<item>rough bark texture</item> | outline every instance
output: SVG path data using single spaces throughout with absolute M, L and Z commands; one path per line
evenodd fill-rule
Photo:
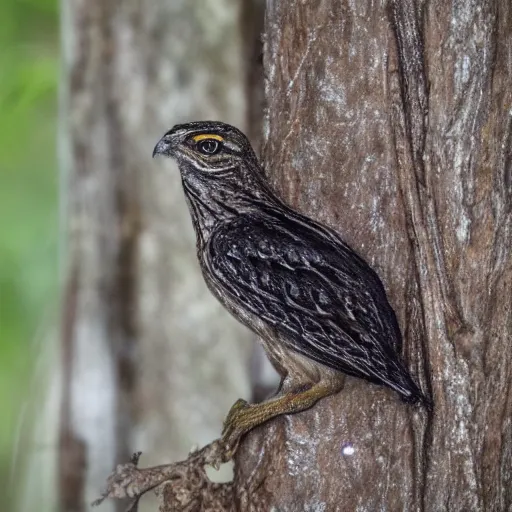
M 349 378 L 343 391 L 304 413 L 277 419 L 248 435 L 238 454 L 235 488 L 239 510 L 320 511 L 422 510 L 427 511 L 503 511 L 512 509 L 512 293 L 511 226 L 512 62 L 512 10 L 510 2 L 409 1 L 377 2 L 268 0 L 267 4 L 265 65 L 268 108 L 264 154 L 266 171 L 284 198 L 300 210 L 332 226 L 378 270 L 396 310 L 405 339 L 405 358 L 425 389 L 433 394 L 435 409 L 433 417 L 402 404 L 392 392 Z
M 203 1 L 74 0 L 63 3 L 63 52 L 64 56 L 62 126 L 63 187 L 65 227 L 68 231 L 66 289 L 63 300 L 63 373 L 59 463 L 60 505 L 64 511 L 85 511 L 103 487 L 104 480 L 116 463 L 126 461 L 134 449 L 144 451 L 143 463 L 159 463 L 183 457 L 194 443 L 203 444 L 218 436 L 224 415 L 236 398 L 250 395 L 247 366 L 249 332 L 233 320 L 209 294 L 200 275 L 195 256 L 195 242 L 177 171 L 169 162 L 151 160 L 153 145 L 175 123 L 204 118 L 220 119 L 245 128 L 247 114 L 246 95 L 248 80 L 242 37 L 243 20 L 240 3 L 235 0 Z M 102 505 L 108 510 L 112 503 Z

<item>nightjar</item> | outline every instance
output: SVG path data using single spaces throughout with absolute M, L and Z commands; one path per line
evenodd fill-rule
M 153 155 L 161 154 L 178 160 L 184 190 L 197 238 L 197 254 L 204 278 L 210 290 L 233 315 L 260 336 L 269 359 L 283 378 L 278 395 L 262 403 L 249 405 L 241 399 L 233 405 L 224 425 L 223 439 L 233 454 L 241 436 L 250 429 L 277 415 L 301 411 L 310 407 L 321 398 L 338 392 L 343 384 L 343 373 L 394 389 L 407 403 L 422 403 L 430 408 L 430 402 L 411 377 L 399 355 L 402 338 L 395 314 L 387 299 L 384 287 L 374 270 L 331 229 L 295 211 L 278 198 L 271 188 L 248 140 L 238 129 L 220 122 L 205 121 L 177 125 L 165 134 L 155 147 Z

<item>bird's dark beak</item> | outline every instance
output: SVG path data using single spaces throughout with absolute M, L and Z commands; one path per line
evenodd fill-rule
M 173 156 L 173 151 L 174 145 L 172 139 L 168 135 L 164 135 L 156 145 L 154 148 L 152 156 L 154 158 L 156 155 Z

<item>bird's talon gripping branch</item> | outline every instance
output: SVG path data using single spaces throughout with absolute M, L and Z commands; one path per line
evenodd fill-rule
M 246 400 L 242 399 L 238 399 L 232 406 L 230 411 L 234 411 L 239 409 L 243 409 L 250 405 L 248 403 Z
M 246 433 L 261 422 L 257 414 L 253 412 L 258 408 L 258 404 L 254 405 L 249 404 L 245 400 L 239 399 L 231 408 L 224 422 L 222 434 L 222 440 L 225 446 L 225 461 L 232 459 L 236 452 L 242 437 Z
M 240 416 L 239 412 L 251 407 L 246 401 L 242 399 L 238 399 L 232 406 L 225 420 L 224 421 L 222 435 L 224 436 L 228 434 L 233 429 L 233 425 L 236 425 L 237 421 L 236 418 Z
M 252 411 L 255 406 L 248 403 L 244 399 L 239 399 L 232 406 L 224 422 L 222 434 L 222 440 L 226 448 L 225 457 L 226 461 L 232 459 L 238 447 L 241 437 L 254 426 L 259 423 L 257 419 L 254 423 Z

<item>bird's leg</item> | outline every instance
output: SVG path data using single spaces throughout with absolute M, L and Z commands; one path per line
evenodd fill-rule
M 226 454 L 227 460 L 233 456 L 243 435 L 255 427 L 279 415 L 295 413 L 310 408 L 320 399 L 338 393 L 342 386 L 342 380 L 334 379 L 328 379 L 314 384 L 310 384 L 295 391 L 290 391 L 258 404 L 249 404 L 243 400 L 238 400 L 232 407 L 224 423 L 222 439 L 226 447 Z

